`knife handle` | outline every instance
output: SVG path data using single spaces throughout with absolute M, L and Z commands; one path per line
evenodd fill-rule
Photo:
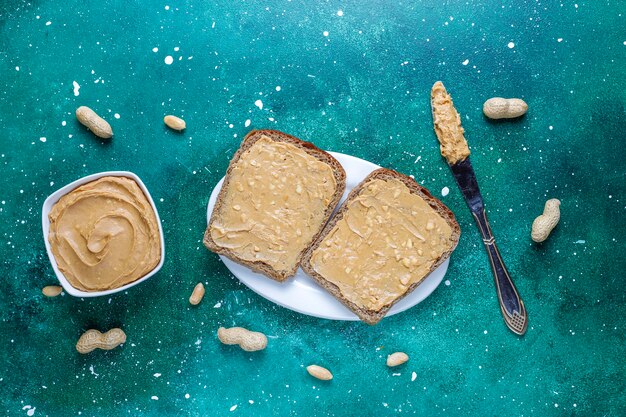
M 510 330 L 519 335 L 523 335 L 526 331 L 528 323 L 528 318 L 526 310 L 523 303 L 497 248 L 484 208 L 472 212 L 480 231 L 490 262 L 493 274 L 500 306 L 502 314 L 506 324 Z

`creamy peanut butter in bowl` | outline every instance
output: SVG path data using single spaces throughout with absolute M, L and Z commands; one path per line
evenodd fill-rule
M 156 207 L 147 189 L 139 177 L 132 172 L 113 171 L 89 175 L 71 183 L 51 194 L 44 203 L 42 213 L 43 235 L 49 259 L 57 277 L 66 292 L 71 295 L 81 297 L 92 297 L 106 295 L 125 290 L 146 280 L 159 271 L 163 264 L 165 254 L 162 227 Z

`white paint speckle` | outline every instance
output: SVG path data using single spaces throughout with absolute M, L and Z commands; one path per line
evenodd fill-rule
M 157 378 L 161 376 L 163 374 L 159 373 L 156 373 L 152 375 Z
M 323 35 L 324 37 L 328 37 L 329 36 L 329 32 L 327 31 L 323 31 Z
M 44 143 L 47 141 L 46 137 L 40 137 L 39 140 Z
M 190 394 L 186 393 L 185 396 L 186 399 L 189 399 L 190 398 Z
M 151 50 L 155 53 L 158 52 L 158 48 L 156 47 L 155 47 Z
M 238 405 L 234 405 L 230 407 L 230 411 L 232 412 L 232 411 L 236 410 L 237 406 Z
M 448 195 L 450 190 L 449 189 L 448 187 L 443 187 L 441 191 L 442 196 L 444 197 Z
M 114 116 L 115 119 L 120 119 L 120 115 L 117 113 L 115 113 Z
M 275 89 L 277 92 L 281 91 L 281 86 L 276 86 Z
M 553 130 L 553 126 L 549 126 L 549 130 Z
M 466 59 L 466 60 L 462 62 L 462 66 L 463 65 L 465 66 L 469 64 L 469 59 Z
M 344 15 L 344 12 L 342 10 L 338 10 L 337 12 L 337 16 L 341 16 L 340 17 Z
M 573 243 L 577 244 L 584 244 L 587 242 L 584 240 L 578 240 Z
M 174 47 L 174 51 L 178 52 L 180 49 L 180 47 L 176 46 L 178 47 Z
M 167 10 L 171 9 L 170 8 L 170 6 L 169 5 L 165 5 L 164 9 Z
M 411 379 L 412 382 L 415 381 L 417 376 L 416 372 L 412 372 Z
M 252 400 L 247 401 L 250 403 L 248 404 L 254 404 L 254 401 Z
M 62 126 L 66 126 L 66 121 L 62 121 L 61 124 Z
M 222 304 L 220 303 L 222 302 L 217 302 L 214 306 L 214 308 L 220 308 Z
M 80 85 L 75 81 L 73 81 L 73 92 L 75 96 L 79 96 Z
M 513 42 L 509 42 L 507 46 L 508 46 L 509 49 L 513 49 L 515 47 L 515 43 Z
M 263 109 L 263 102 L 259 99 L 260 100 L 256 100 L 254 104 L 261 110 Z
M 245 127 L 249 127 L 251 123 L 251 120 L 249 119 L 247 119 L 244 124 Z
M 49 26 L 53 23 L 51 21 L 47 21 L 45 25 L 48 26 Z
M 35 412 L 36 408 L 37 407 L 32 407 L 34 408 L 29 409 L 26 414 L 28 415 L 26 416 L 33 416 Z
M 158 396 L 153 396 L 152 395 L 151 400 L 158 400 L 159 399 Z
M 452 283 L 448 280 L 446 280 L 445 283 L 446 286 L 450 286 L 451 284 Z
M 20 69 L 19 65 L 18 67 L 17 65 L 15 68 L 16 71 L 19 71 Z
M 168 55 L 168 56 L 165 57 L 164 61 L 166 65 L 171 65 L 173 62 L 173 57 Z
M 488 334 L 488 331 L 486 330 L 485 329 L 483 333 L 485 334 Z
M 557 41 L 559 43 L 561 43 L 563 40 L 563 38 L 558 38 Z

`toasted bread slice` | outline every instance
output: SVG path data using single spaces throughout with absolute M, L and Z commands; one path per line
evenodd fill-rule
M 375 324 L 382 319 L 393 305 L 412 291 L 434 270 L 446 260 L 457 245 L 460 235 L 460 228 L 452 212 L 440 201 L 409 177 L 388 169 L 377 169 L 353 189 L 344 203 L 303 257 L 301 268 L 366 323 Z
M 345 171 L 337 160 L 312 144 L 275 130 L 255 130 L 246 135 L 240 147 L 231 160 L 208 226 L 205 233 L 203 242 L 208 249 L 278 281 L 283 281 L 295 274 L 305 251 L 321 232 L 340 200 L 345 189 Z

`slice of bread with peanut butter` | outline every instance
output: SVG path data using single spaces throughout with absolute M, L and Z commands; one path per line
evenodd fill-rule
M 337 160 L 312 144 L 275 130 L 255 130 L 246 135 L 239 149 L 232 158 L 203 240 L 206 248 L 278 281 L 283 281 L 295 274 L 304 253 L 321 232 L 341 198 L 345 189 L 345 171 Z
M 365 178 L 351 193 L 319 237 L 307 251 L 302 260 L 301 268 L 366 323 L 375 324 L 382 319 L 393 305 L 412 291 L 434 270 L 446 260 L 457 245 L 460 235 L 460 228 L 452 212 L 440 201 L 409 177 L 387 169 L 378 169 Z

